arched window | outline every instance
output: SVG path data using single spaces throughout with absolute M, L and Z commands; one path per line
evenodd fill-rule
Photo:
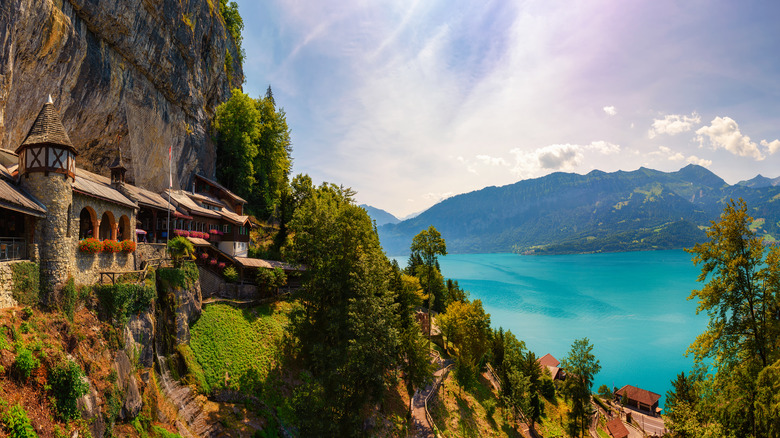
M 88 207 L 84 207 L 80 212 L 79 227 L 79 239 L 82 239 L 90 237 L 96 237 L 95 232 L 97 228 L 96 222 L 96 213 L 92 208 Z
M 117 240 L 121 241 L 122 240 L 134 240 L 130 226 L 130 220 L 126 215 L 122 215 L 119 221 L 119 226 L 118 231 Z
M 115 239 L 115 220 L 113 214 L 109 211 L 105 211 L 101 218 L 99 229 L 99 236 L 100 240 Z

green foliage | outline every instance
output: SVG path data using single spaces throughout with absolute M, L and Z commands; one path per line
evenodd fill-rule
M 190 346 L 186 344 L 181 344 L 176 347 L 178 353 L 186 367 L 187 373 L 185 377 L 188 383 L 195 385 L 200 393 L 205 394 L 209 394 L 211 390 L 207 380 L 203 369 L 197 359 Z
M 427 294 L 427 308 L 439 311 L 443 311 L 447 308 L 443 295 L 443 282 L 438 265 L 437 256 L 447 254 L 446 244 L 441 235 L 432 224 L 429 228 L 421 231 L 414 237 L 410 248 L 411 252 L 410 259 L 415 261 L 419 260 L 419 264 L 414 269 L 414 274 L 420 279 Z
M 242 33 L 244 26 L 243 20 L 239 12 L 238 6 L 236 2 L 228 2 L 228 0 L 219 0 L 219 8 L 220 14 L 225 22 L 226 29 L 233 39 L 237 48 L 241 54 L 241 58 L 240 61 L 243 62 Z
M 601 369 L 599 362 L 592 353 L 593 346 L 586 337 L 574 341 L 567 357 L 563 359 L 561 367 L 567 370 L 568 377 L 565 384 L 564 390 L 572 402 L 572 408 L 568 415 L 570 430 L 576 432 L 576 436 L 580 436 L 580 433 L 588 427 L 592 408 L 590 404 L 592 383 L 595 376 Z
M 396 322 L 394 297 L 388 287 L 390 264 L 382 251 L 371 220 L 365 211 L 353 203 L 351 190 L 323 183 L 319 188 L 292 195 L 302 200 L 300 206 L 296 208 L 290 226 L 294 240 L 289 252 L 293 261 L 307 266 L 304 278 L 304 293 L 300 296 L 305 309 L 295 323 L 295 332 L 300 340 L 305 364 L 312 374 L 312 380 L 298 389 L 294 398 L 299 419 L 307 419 L 301 426 L 301 434 L 309 436 L 334 435 L 348 436 L 359 433 L 362 420 L 361 412 L 379 401 L 394 380 L 391 371 L 397 367 L 399 342 Z
M 199 281 L 199 272 L 197 267 L 194 263 L 188 262 L 180 264 L 178 268 L 161 268 L 156 271 L 157 279 L 164 283 L 167 283 L 168 287 L 173 288 L 180 288 L 189 289 L 196 283 Z
M 674 389 L 668 393 L 666 413 L 670 430 L 677 436 L 778 436 L 780 426 L 776 419 L 780 410 L 780 399 L 776 397 L 780 350 L 777 340 L 780 332 L 780 247 L 765 248 L 745 202 L 741 199 L 727 204 L 719 220 L 707 230 L 708 241 L 697 245 L 689 251 L 694 254 L 693 263 L 703 266 L 698 281 L 705 283 L 702 289 L 693 291 L 689 299 L 699 298 L 697 312 L 707 312 L 709 319 L 707 330 L 699 335 L 687 352 L 695 354 L 696 368 L 687 376 L 681 374 L 672 382 Z
M 74 361 L 67 360 L 58 364 L 51 372 L 50 379 L 51 391 L 56 400 L 56 406 L 58 415 L 63 421 L 67 421 L 79 418 L 80 414 L 77 405 L 77 400 L 82 396 L 87 393 L 89 385 L 84 379 L 85 375 L 80 366 Z
M 3 414 L 2 419 L 3 423 L 11 438 L 37 438 L 37 435 L 24 408 L 19 404 L 15 404 Z
M 154 425 L 153 427 L 152 425 L 152 430 L 155 436 L 159 438 L 182 438 L 181 435 L 171 432 L 167 430 L 160 426 Z
M 184 260 L 191 260 L 194 256 L 194 246 L 186 237 L 178 236 L 169 240 L 167 244 L 168 250 L 171 256 L 175 268 L 179 268 Z
M 223 388 L 232 389 L 253 395 L 259 390 L 275 363 L 280 352 L 282 339 L 289 324 L 289 314 L 294 307 L 291 303 L 281 302 L 274 305 L 264 305 L 256 308 L 241 310 L 225 304 L 213 304 L 205 307 L 200 317 L 191 327 L 190 349 L 201 366 L 206 385 L 202 385 L 198 368 L 188 362 L 188 368 L 193 378 L 205 391 Z M 186 364 L 187 356 L 183 354 Z
M 597 392 L 602 399 L 607 400 L 612 400 L 614 397 L 612 390 L 606 385 L 604 384 L 599 387 Z
M 256 277 L 257 284 L 265 294 L 269 294 L 275 291 L 280 287 L 285 285 L 287 281 L 287 276 L 281 268 L 275 268 L 271 269 L 258 269 Z
M 35 369 L 40 365 L 40 361 L 36 358 L 30 350 L 22 347 L 17 350 L 17 355 L 14 362 L 14 368 L 18 374 L 23 380 L 27 380 Z
M 112 285 L 95 285 L 94 289 L 99 301 L 102 314 L 117 327 L 123 325 L 127 320 L 128 316 L 142 312 L 148 309 L 151 302 L 156 296 L 156 290 L 153 286 L 124 283 L 119 283 Z
M 238 273 L 234 267 L 230 266 L 223 270 L 223 276 L 227 282 L 232 283 L 233 283 L 237 282 L 239 277 Z
M 214 123 L 218 151 L 217 158 L 217 179 L 228 188 L 249 201 L 248 206 L 255 214 L 266 217 L 276 212 L 287 189 L 289 173 L 292 165 L 290 131 L 287 125 L 284 109 L 277 109 L 270 93 L 264 98 L 253 99 L 238 89 L 233 89 L 231 98 L 217 108 Z
M 479 369 L 483 358 L 489 350 L 490 322 L 490 315 L 485 313 L 480 299 L 469 302 L 456 301 L 452 303 L 444 314 L 439 315 L 438 321 L 447 342 L 453 344 L 459 364 L 460 373 L 467 372 L 472 373 L 472 378 L 476 378 Z
M 20 305 L 27 306 L 33 306 L 38 304 L 39 298 L 39 284 L 40 272 L 38 263 L 28 262 L 18 262 L 10 265 L 12 273 L 12 296 Z

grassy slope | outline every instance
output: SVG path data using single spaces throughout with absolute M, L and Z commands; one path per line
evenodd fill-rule
M 289 324 L 289 316 L 294 304 L 284 301 L 248 309 L 238 309 L 226 304 L 215 304 L 207 306 L 198 320 L 191 328 L 191 348 L 202 368 L 209 387 L 212 391 L 218 389 L 230 389 L 252 394 L 260 390 L 262 385 L 278 362 L 282 351 L 282 340 Z

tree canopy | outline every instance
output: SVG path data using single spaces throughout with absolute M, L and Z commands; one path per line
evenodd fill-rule
M 678 375 L 667 397 L 666 419 L 675 437 L 706 436 L 775 437 L 780 431 L 780 399 L 777 395 L 777 378 L 780 365 L 780 346 L 777 341 L 780 336 L 780 247 L 767 248 L 757 234 L 745 202 L 741 200 L 728 202 L 718 221 L 713 221 L 707 232 L 708 240 L 687 251 L 694 254 L 693 262 L 702 267 L 698 280 L 704 284 L 701 289 L 693 291 L 689 298 L 698 300 L 697 313 L 706 312 L 709 318 L 708 327 L 687 350 L 694 355 L 696 366 L 693 373 Z
M 265 216 L 275 213 L 279 207 L 288 185 L 288 180 L 292 165 L 290 131 L 287 125 L 285 111 L 276 107 L 270 86 L 265 97 L 256 99 L 250 97 L 238 89 L 234 89 L 230 99 L 217 107 L 216 114 L 213 125 L 216 132 L 215 140 L 217 145 L 217 178 L 223 185 L 248 201 L 248 209 L 255 214 Z

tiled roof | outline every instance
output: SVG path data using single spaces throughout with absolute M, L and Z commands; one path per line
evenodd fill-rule
M 25 192 L 14 183 L 14 180 L 7 168 L 0 163 L 0 207 L 39 217 L 44 217 L 47 211 L 43 206 L 39 204 L 35 198 Z
M 220 207 L 224 207 L 225 203 L 218 199 L 203 193 L 188 193 L 189 197 L 197 201 L 207 203 Z
M 238 225 L 242 225 L 248 221 L 249 217 L 247 216 L 243 216 L 239 215 L 232 211 L 224 207 L 220 210 L 220 214 L 226 219 Z
M 210 185 L 224 192 L 224 193 L 235 201 L 244 204 L 248 202 L 232 192 L 220 184 L 197 173 L 195 176 Z
M 607 422 L 607 427 L 610 434 L 614 438 L 625 438 L 629 436 L 629 433 L 627 429 L 620 418 L 616 418 Z
M 67 146 L 75 152 L 75 150 L 61 121 L 59 114 L 50 100 L 44 105 L 29 131 L 25 139 L 16 150 L 17 154 L 24 146 L 45 143 L 49 143 Z
M 625 385 L 615 393 L 621 397 L 625 394 L 628 399 L 631 400 L 637 401 L 643 404 L 650 406 L 654 405 L 660 399 L 660 395 L 646 390 L 629 385 Z
M 538 361 L 541 365 L 545 366 L 558 367 L 560 363 L 559 361 L 550 354 L 549 353 L 544 356 L 538 359 Z
M 200 238 L 191 237 L 187 237 L 187 241 L 188 240 L 195 246 L 211 246 L 209 242 L 204 239 Z
M 76 173 L 75 180 L 73 184 L 73 190 L 83 194 L 119 204 L 132 208 L 136 208 L 136 204 L 120 192 L 111 186 L 110 179 L 87 171 L 82 169 L 77 168 Z
M 218 218 L 222 217 L 220 213 L 216 211 L 207 209 L 200 206 L 188 196 L 187 192 L 181 191 L 176 191 L 166 190 L 166 194 L 170 193 L 171 197 L 178 205 L 192 214 L 209 217 Z
M 139 204 L 167 211 L 169 204 L 168 200 L 159 194 L 130 184 L 125 184 L 125 188 L 138 200 Z
M 254 258 L 240 257 L 234 257 L 235 260 L 244 267 L 265 268 L 273 269 L 274 268 L 281 268 L 288 271 L 295 270 L 303 270 L 303 268 L 296 268 L 291 265 L 284 262 L 278 261 L 258 259 Z

